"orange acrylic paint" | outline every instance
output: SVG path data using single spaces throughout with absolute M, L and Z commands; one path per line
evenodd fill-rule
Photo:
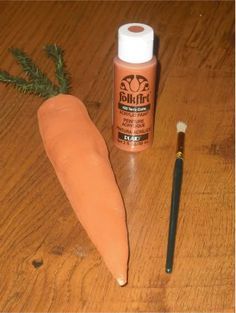
M 156 68 L 157 63 L 156 58 L 153 54 L 153 46 L 154 34 L 153 30 L 149 25 L 133 23 L 120 26 L 118 34 L 118 56 L 114 58 L 114 81 L 113 126 L 113 140 L 115 145 L 120 149 L 131 152 L 137 152 L 145 150 L 152 145 L 153 139 L 154 108 L 155 102 Z

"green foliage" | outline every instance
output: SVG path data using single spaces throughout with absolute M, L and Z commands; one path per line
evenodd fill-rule
M 37 95 L 47 99 L 60 93 L 68 93 L 69 89 L 69 76 L 66 72 L 63 57 L 63 50 L 55 45 L 46 45 L 47 56 L 52 57 L 55 63 L 56 71 L 56 76 L 59 82 L 59 86 L 57 86 L 51 82 L 47 76 L 37 67 L 29 56 L 24 52 L 17 48 L 11 48 L 10 51 L 14 57 L 21 66 L 24 72 L 27 74 L 28 80 L 23 79 L 23 78 L 11 75 L 5 71 L 0 71 L 0 82 L 10 85 L 16 88 L 20 91 L 24 93 L 28 93 Z
M 70 79 L 68 74 L 65 70 L 65 66 L 63 57 L 63 53 L 62 49 L 55 44 L 51 44 L 53 45 L 47 45 L 45 46 L 45 50 L 48 56 L 52 58 L 55 64 L 55 72 L 57 79 L 59 83 L 59 91 L 62 93 L 68 93 L 70 89 Z
M 37 95 L 46 99 L 50 97 L 51 96 L 58 94 L 56 92 L 52 95 L 52 91 L 48 86 L 38 82 L 39 81 L 28 81 L 20 77 L 10 75 L 8 72 L 4 71 L 0 71 L 0 82 L 2 82 L 6 84 L 7 85 L 11 85 L 21 92 L 26 93 L 33 94 Z

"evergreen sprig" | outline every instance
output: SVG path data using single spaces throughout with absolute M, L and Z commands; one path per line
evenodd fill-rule
M 11 85 L 21 92 L 25 93 L 34 94 L 42 97 L 47 99 L 51 93 L 51 89 L 48 86 L 38 82 L 39 81 L 28 81 L 20 77 L 11 75 L 8 72 L 4 71 L 0 71 L 0 82 L 2 82 L 6 84 L 7 85 Z
M 60 86 L 53 84 L 47 76 L 37 67 L 29 56 L 23 51 L 17 48 L 11 48 L 10 50 L 13 55 L 17 61 L 21 66 L 23 70 L 28 76 L 28 80 L 24 79 L 20 77 L 11 75 L 5 71 L 0 71 L 0 82 L 10 85 L 16 88 L 20 91 L 24 93 L 28 93 L 38 95 L 47 99 L 60 93 L 68 93 L 69 89 L 69 75 L 65 72 L 64 68 L 65 68 L 63 57 L 63 50 L 55 45 L 48 45 L 48 50 L 47 54 L 49 57 L 53 57 L 55 63 L 56 71 L 56 75 L 59 82 Z
M 59 83 L 59 91 L 62 93 L 68 93 L 70 89 L 70 79 L 69 75 L 66 71 L 65 69 L 65 65 L 63 55 L 63 50 L 55 44 L 50 44 L 45 46 L 45 50 L 47 54 L 47 56 L 52 58 L 55 64 L 55 73 Z

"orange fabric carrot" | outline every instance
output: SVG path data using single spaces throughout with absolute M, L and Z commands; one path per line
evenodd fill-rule
M 121 195 L 119 190 L 110 164 L 107 147 L 102 136 L 90 118 L 84 104 L 78 98 L 64 93 L 69 91 L 68 77 L 64 70 L 62 52 L 60 48 L 55 45 L 50 45 L 46 47 L 47 54 L 54 59 L 56 66 L 56 73 L 60 86 L 53 85 L 47 78 L 33 63 L 27 55 L 18 49 L 12 49 L 11 51 L 29 77 L 28 81 L 18 77 L 13 77 L 6 72 L 0 71 L 0 81 L 13 85 L 22 91 L 38 94 L 47 98 L 40 107 L 38 111 L 38 123 L 46 152 L 55 170 L 57 176 L 79 220 L 85 229 L 88 235 L 102 256 L 106 265 L 114 277 L 121 286 L 127 283 L 128 241 L 125 211 Z

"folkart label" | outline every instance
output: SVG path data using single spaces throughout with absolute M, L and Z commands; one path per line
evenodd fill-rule
M 146 124 L 147 118 L 150 112 L 150 88 L 148 80 L 144 76 L 140 75 L 128 75 L 121 80 L 118 98 L 118 107 L 120 114 L 120 122 L 118 127 L 117 125 L 118 135 L 118 141 L 128 144 L 136 145 L 140 145 L 148 141 L 149 139 L 150 126 Z
M 130 112 L 144 112 L 149 110 L 150 108 L 150 89 L 148 80 L 143 76 L 141 75 L 130 75 L 126 76 L 122 79 L 120 84 L 119 101 L 118 105 L 120 110 L 122 110 Z

